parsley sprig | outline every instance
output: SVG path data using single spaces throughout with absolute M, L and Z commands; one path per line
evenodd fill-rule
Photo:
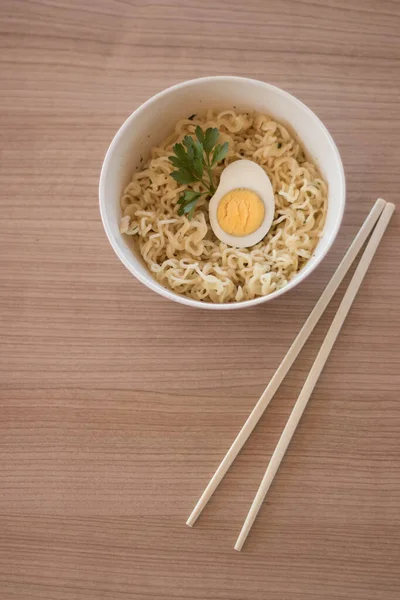
M 216 190 L 213 179 L 212 170 L 218 163 L 226 157 L 228 150 L 228 143 L 221 144 L 217 144 L 219 133 L 218 128 L 209 128 L 204 132 L 200 126 L 197 126 L 195 131 L 196 139 L 188 135 L 185 136 L 182 143 L 178 143 L 173 146 L 174 155 L 170 156 L 169 160 L 176 170 L 171 173 L 171 177 L 181 185 L 188 185 L 199 181 L 207 191 L 201 192 L 187 189 L 181 196 L 178 201 L 179 206 L 178 215 L 187 215 L 189 220 L 193 217 L 198 200 L 203 196 L 212 196 Z

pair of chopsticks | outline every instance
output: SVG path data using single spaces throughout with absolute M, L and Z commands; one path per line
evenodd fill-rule
M 265 473 L 234 547 L 237 552 L 241 550 L 275 476 L 308 402 L 352 304 L 395 209 L 394 205 L 380 198 L 376 202 L 331 279 L 271 380 L 252 411 L 203 493 L 187 521 L 187 526 L 193 526 L 199 516 L 258 422 L 328 305 L 347 272 L 370 234 L 374 230 L 367 245 L 311 369 L 279 440 Z

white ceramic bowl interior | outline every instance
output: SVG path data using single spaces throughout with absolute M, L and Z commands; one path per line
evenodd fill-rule
M 293 96 L 275 86 L 256 80 L 230 76 L 215 76 L 187 81 L 167 89 L 148 100 L 127 119 L 115 136 L 106 154 L 101 173 L 99 191 L 101 217 L 108 238 L 119 259 L 137 279 L 162 296 L 187 305 L 210 309 L 225 309 L 244 308 L 274 299 L 293 288 L 312 272 L 326 255 L 338 232 L 345 206 L 345 177 L 340 155 L 334 142 L 327 129 L 313 112 Z M 141 158 L 146 159 L 154 145 L 171 133 L 177 121 L 194 113 L 204 113 L 208 108 L 219 109 L 228 109 L 233 107 L 247 111 L 255 110 L 273 115 L 278 120 L 289 125 L 298 136 L 311 158 L 315 160 L 328 184 L 329 192 L 327 217 L 322 237 L 312 257 L 304 267 L 285 287 L 267 296 L 242 302 L 216 304 L 194 300 L 175 293 L 163 286 L 155 280 L 145 265 L 138 251 L 133 248 L 132 241 L 119 231 L 121 193 L 131 178 L 133 171 L 139 167 Z

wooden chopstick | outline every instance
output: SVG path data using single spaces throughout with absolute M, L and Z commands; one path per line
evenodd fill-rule
M 372 234 L 369 242 L 362 256 L 340 305 L 298 398 L 280 438 L 247 516 L 239 536 L 234 547 L 237 552 L 241 550 L 256 517 L 293 436 L 311 395 L 353 302 L 380 242 L 388 225 L 395 208 L 393 204 L 387 203 Z
M 331 300 L 342 280 L 370 234 L 385 206 L 386 202 L 382 199 L 378 199 L 373 207 L 328 284 L 303 326 L 277 370 L 263 393 L 225 456 L 207 486 L 188 519 L 186 524 L 192 527 L 199 516 L 253 430 L 285 377 L 314 328 Z

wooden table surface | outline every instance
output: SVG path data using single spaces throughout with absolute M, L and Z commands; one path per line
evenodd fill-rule
M 191 1 L 179 0 L 2 0 L 0 7 L 0 336 L 1 401 L 0 408 L 0 600 L 398 600 L 400 596 L 400 267 L 400 218 L 395 214 L 242 553 L 232 549 L 269 458 L 343 292 L 343 287 L 195 528 L 184 526 L 190 511 L 316 301 L 377 196 L 397 202 L 400 186 L 400 2 L 388 0 L 270 0 Z M 97 186 L 103 156 L 116 129 L 137 106 L 159 90 L 185 79 L 212 74 L 242 74 L 271 82 L 298 96 L 322 118 L 338 143 L 346 171 L 348 192 L 345 218 L 336 243 L 321 267 L 305 283 L 278 300 L 250 310 L 227 312 L 196 311 L 165 300 L 138 283 L 116 258 L 104 234 L 99 216 Z

